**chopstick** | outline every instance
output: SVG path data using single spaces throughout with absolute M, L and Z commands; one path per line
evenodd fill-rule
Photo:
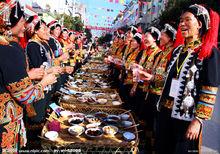
M 120 114 L 120 115 L 130 112 L 132 110 L 127 110 L 129 111 L 126 111 Z
M 37 136 L 41 139 L 47 140 L 50 141 L 52 140 L 50 140 L 45 137 L 43 137 L 39 135 Z
M 140 130 L 138 131 L 136 132 L 138 133 L 143 131 L 144 130 Z
M 137 124 L 129 127 L 127 127 L 124 129 L 129 129 L 140 125 L 141 124 Z

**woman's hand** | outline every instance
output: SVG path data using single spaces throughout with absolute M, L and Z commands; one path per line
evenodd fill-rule
M 198 139 L 200 131 L 201 125 L 200 121 L 197 119 L 193 119 L 195 120 L 192 120 L 190 124 L 186 133 L 186 138 L 190 140 L 194 140 Z
M 47 75 L 48 74 L 53 73 L 57 75 L 62 73 L 62 68 L 59 66 L 54 66 L 46 70 Z
M 70 74 L 74 71 L 74 67 L 69 66 L 65 66 L 65 72 L 69 74 Z
M 53 73 L 48 74 L 44 75 L 43 79 L 40 81 L 40 84 L 44 87 L 49 86 L 47 85 L 51 85 L 57 82 L 57 78 L 55 74 Z
M 60 61 L 65 61 L 69 59 L 69 54 L 70 53 L 66 52 L 64 53 L 59 57 L 58 57 Z
M 139 71 L 140 75 L 140 79 L 145 81 L 149 81 L 153 79 L 154 76 L 153 75 L 141 70 Z
M 34 68 L 30 70 L 27 72 L 30 79 L 33 80 L 41 80 L 43 78 L 44 74 L 44 70 L 41 66 L 41 68 Z

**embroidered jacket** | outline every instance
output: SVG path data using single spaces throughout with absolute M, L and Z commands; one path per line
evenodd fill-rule
M 128 69 L 131 69 L 129 68 L 132 63 L 137 63 L 136 61 L 136 57 L 137 57 L 139 52 L 139 48 L 135 49 L 131 49 L 129 53 L 127 54 L 126 58 L 125 67 L 127 71 L 125 81 L 124 79 L 124 84 L 132 84 L 133 82 L 132 76 L 132 72 Z
M 144 69 L 149 73 L 153 73 L 155 69 L 154 67 L 156 60 L 156 59 L 158 56 L 158 55 L 161 51 L 159 47 L 157 45 L 156 47 L 152 47 L 145 50 L 139 63 L 139 65 L 143 66 Z M 150 82 L 146 81 L 141 85 L 139 83 L 139 88 L 140 88 L 145 92 L 147 92 L 149 87 L 149 83 Z
M 153 81 L 151 81 L 149 89 L 149 92 L 153 94 L 160 95 L 162 94 L 162 91 L 164 84 L 167 73 L 166 72 L 167 65 L 169 60 L 168 57 L 172 51 L 174 49 L 171 47 L 169 47 L 164 50 L 165 51 L 160 52 L 155 62 L 156 63 L 155 66 L 156 64 L 154 71 L 154 77 Z
M 0 45 L 1 56 L 0 57 L 0 126 L 1 134 L 0 138 L 1 148 L 6 149 L 13 148 L 17 149 L 19 145 L 24 146 L 26 142 L 25 130 L 23 122 L 23 107 L 26 107 L 32 103 L 37 101 L 43 98 L 44 94 L 43 89 L 41 85 L 33 85 L 31 81 L 28 77 L 26 70 L 26 62 L 24 58 L 25 57 L 23 52 L 19 52 L 16 47 L 7 45 Z
M 207 120 L 211 119 L 214 108 L 218 86 L 220 83 L 220 71 L 218 67 L 220 66 L 220 53 L 217 48 L 213 48 L 212 56 L 203 60 L 198 59 L 198 52 L 196 52 L 190 48 L 187 47 L 188 55 L 183 63 L 182 69 L 179 74 L 179 79 L 180 85 L 178 88 L 177 97 L 174 98 L 174 104 L 172 108 L 172 117 L 178 119 L 187 121 L 191 121 L 195 116 L 202 119 Z M 172 72 L 175 68 L 175 64 L 179 56 L 183 50 L 183 46 L 178 46 L 174 51 L 169 65 L 167 71 L 168 75 L 167 75 L 164 87 L 168 85 L 167 81 L 173 79 Z M 158 111 L 162 107 L 163 99 L 165 96 L 166 90 L 163 90 L 162 94 L 157 104 Z

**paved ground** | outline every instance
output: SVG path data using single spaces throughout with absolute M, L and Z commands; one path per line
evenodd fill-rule
M 212 120 L 208 121 L 207 120 L 204 124 L 203 135 L 203 150 L 202 150 L 204 154 L 214 153 L 212 154 L 220 153 L 220 89 L 218 92 L 217 102 L 216 100 L 215 108 Z

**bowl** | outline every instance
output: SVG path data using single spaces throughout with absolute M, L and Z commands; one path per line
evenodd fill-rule
M 63 98 L 63 100 L 69 100 L 70 98 L 70 96 L 68 95 L 64 95 Z
M 119 117 L 121 116 L 113 115 L 109 115 L 108 114 L 107 119 L 115 120 L 113 121 L 119 122 L 121 118 Z
M 108 125 L 109 126 L 104 126 L 102 129 L 105 134 L 113 136 L 114 135 L 118 132 L 118 128 L 116 126 Z
M 123 134 L 123 138 L 127 141 L 131 141 L 135 139 L 135 134 L 130 132 L 124 132 Z
M 125 121 L 129 119 L 128 118 L 131 116 L 128 114 L 122 114 L 120 115 L 121 119 L 121 120 Z
M 132 122 L 130 121 L 122 121 L 121 123 L 123 127 L 128 127 L 132 126 Z
M 122 103 L 118 101 L 113 101 L 112 104 L 116 106 L 119 105 L 123 104 Z
M 79 125 L 74 125 L 70 127 L 69 126 L 68 131 L 69 133 L 76 136 L 80 136 L 85 130 L 85 128 Z
M 56 140 L 58 136 L 58 132 L 54 131 L 49 131 L 45 133 L 45 137 L 52 141 L 55 141 Z
M 73 112 L 72 117 L 76 117 L 83 118 L 84 120 L 85 114 L 81 113 L 74 113 Z
M 99 128 L 88 128 L 85 132 L 86 136 L 92 139 L 98 138 L 102 136 L 103 135 L 103 131 Z
M 87 102 L 87 98 L 83 97 L 78 97 L 77 100 L 83 103 Z
M 61 116 L 66 118 L 73 115 L 73 112 L 65 110 L 63 111 L 61 111 L 60 114 Z
M 80 124 L 84 122 L 84 118 L 77 117 L 73 117 L 68 120 L 68 121 L 70 125 Z
M 104 119 L 107 118 L 108 114 L 104 112 L 97 112 L 97 114 L 96 112 L 94 116 L 100 119 Z
M 117 94 L 112 94 L 109 96 L 113 99 L 115 99 L 117 96 Z
M 89 123 L 101 123 L 100 119 L 92 115 L 88 115 L 86 116 L 85 117 L 86 121 Z
M 99 122 L 95 123 L 87 124 L 86 126 L 87 130 L 89 128 L 96 128 L 100 126 L 101 124 L 102 123 Z
M 100 104 L 106 104 L 107 103 L 107 99 L 106 99 L 101 98 L 96 101 Z

